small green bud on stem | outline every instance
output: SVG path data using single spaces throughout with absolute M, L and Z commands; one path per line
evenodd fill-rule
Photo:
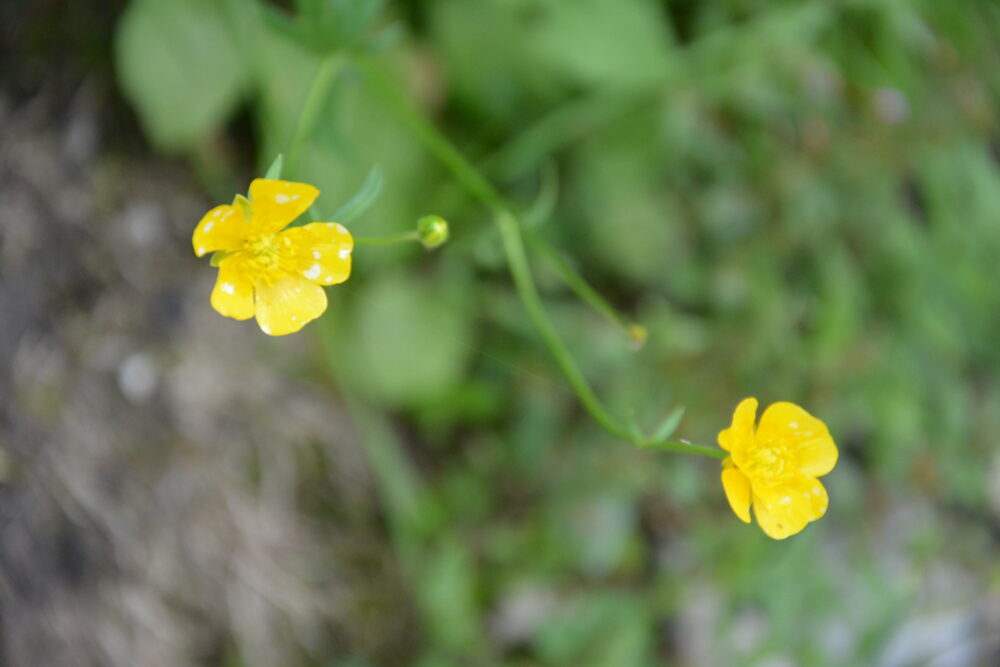
M 419 219 L 417 223 L 417 231 L 418 239 L 425 248 L 429 250 L 439 247 L 447 241 L 449 236 L 449 229 L 448 224 L 442 217 L 435 215 L 428 215 Z

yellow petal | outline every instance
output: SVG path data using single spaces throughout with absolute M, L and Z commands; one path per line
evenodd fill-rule
M 199 257 L 216 250 L 229 251 L 236 251 L 241 247 L 245 232 L 243 218 L 238 209 L 230 205 L 222 205 L 214 208 L 207 213 L 198 224 L 192 236 L 192 244 L 195 254 Z
M 351 255 L 353 247 L 353 239 L 347 229 L 338 223 L 314 223 L 289 229 L 281 233 L 281 237 L 290 239 L 297 252 L 291 269 L 296 274 L 322 285 L 331 285 L 344 282 L 349 277 L 351 270 Z
M 784 441 L 792 444 L 793 450 L 797 452 L 800 472 L 813 477 L 818 477 L 829 473 L 836 464 L 838 457 L 838 450 L 825 424 L 795 404 L 784 402 L 778 402 L 769 406 L 763 415 L 757 430 L 757 443 L 765 445 L 770 442 Z
M 754 435 L 754 424 L 758 403 L 755 398 L 751 397 L 741 401 L 734 412 L 731 425 L 728 429 L 721 431 L 718 436 L 718 442 L 721 448 L 734 454 L 742 452 L 752 442 Z
M 810 522 L 824 516 L 828 506 L 828 497 L 824 488 L 818 481 L 805 475 L 799 474 L 787 480 L 783 483 L 768 487 L 753 487 L 753 504 L 758 523 L 767 535 L 776 539 L 782 539 L 799 532 Z
M 795 485 L 796 490 L 808 508 L 809 521 L 814 521 L 824 516 L 828 508 L 829 502 L 827 491 L 821 482 L 814 478 L 800 473 L 797 477 Z
M 322 287 L 304 278 L 289 276 L 270 285 L 258 284 L 255 291 L 255 308 L 257 321 L 262 331 L 268 335 L 277 336 L 293 333 L 301 329 L 304 325 L 320 316 L 325 311 L 327 304 L 326 295 Z
M 252 181 L 249 190 L 251 206 L 251 225 L 256 233 L 277 233 L 309 208 L 318 196 L 319 190 L 312 185 L 279 180 L 258 178 Z
M 750 523 L 751 488 L 749 480 L 738 468 L 732 467 L 731 460 L 727 458 L 725 463 L 730 464 L 722 470 L 721 479 L 728 502 L 735 514 L 745 523 Z
M 242 320 L 248 319 L 254 315 L 254 285 L 239 269 L 239 264 L 231 259 L 226 259 L 220 264 L 217 281 L 211 296 L 211 304 L 215 310 L 224 316 Z

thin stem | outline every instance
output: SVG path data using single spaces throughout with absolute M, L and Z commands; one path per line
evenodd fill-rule
M 287 171 L 293 172 L 300 167 L 301 154 L 303 145 L 315 126 L 332 84 L 335 80 L 337 75 L 343 68 L 347 61 L 340 53 L 334 53 L 325 57 L 320 63 L 315 72 L 298 116 L 298 120 L 294 129 L 287 156 L 288 160 Z
M 509 211 L 509 207 L 494 187 L 410 102 L 407 98 L 399 93 L 395 85 L 375 66 L 357 57 L 354 62 L 363 72 L 371 88 L 416 136 L 452 173 L 469 194 L 478 199 L 496 214 L 497 210 Z M 540 238 L 525 230 L 523 234 L 533 249 L 542 253 L 572 290 L 585 302 L 614 323 L 623 328 L 628 336 L 635 341 L 637 328 L 623 317 Z M 519 231 L 523 227 L 518 221 Z
M 667 449 L 717 457 L 716 452 L 708 448 L 684 443 L 654 443 L 626 426 L 603 405 L 592 389 L 546 314 L 535 284 L 527 257 L 520 222 L 499 193 L 432 123 L 427 120 L 376 66 L 359 57 L 354 61 L 366 78 L 370 87 L 423 144 L 433 154 L 449 169 L 460 184 L 492 212 L 494 221 L 499 229 L 516 290 L 533 324 L 586 410 L 603 428 L 616 437 L 642 447 L 659 445 Z
M 529 230 L 523 230 L 523 236 L 529 247 L 543 257 L 566 285 L 583 301 L 612 324 L 620 328 L 627 336 L 631 336 L 636 325 L 625 318 L 598 293 L 557 251 L 540 239 L 537 234 Z
M 395 235 L 378 237 L 361 237 L 355 236 L 354 241 L 356 245 L 384 245 L 405 242 L 419 242 L 420 240 L 416 231 L 411 231 Z
M 695 444 L 683 441 L 674 440 L 658 442 L 646 440 L 637 444 L 641 447 L 683 453 L 690 453 L 703 455 L 720 459 L 726 458 L 729 454 L 725 451 L 718 448 L 704 445 Z
M 497 210 L 495 214 L 495 221 L 499 227 L 505 251 L 517 291 L 535 327 L 550 350 L 563 373 L 587 410 L 600 425 L 615 436 L 631 442 L 636 442 L 631 433 L 613 416 L 606 409 L 594 393 L 546 314 L 532 276 L 517 220 L 513 214 L 505 210 Z
M 492 209 L 506 207 L 503 200 L 493 187 L 454 147 L 410 102 L 380 70 L 366 59 L 360 56 L 355 58 L 354 63 L 364 74 L 370 89 L 377 94 L 402 123 L 447 167 L 451 170 L 454 177 L 470 194 Z

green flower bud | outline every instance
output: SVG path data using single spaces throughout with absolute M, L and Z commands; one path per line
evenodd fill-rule
M 646 343 L 648 336 L 648 332 L 645 327 L 637 323 L 633 323 L 628 326 L 628 335 L 631 343 L 634 349 L 641 349 Z
M 449 231 L 448 223 L 442 218 L 436 215 L 428 215 L 419 219 L 417 225 L 417 232 L 418 238 L 422 245 L 427 249 L 432 249 L 438 247 L 448 241 Z

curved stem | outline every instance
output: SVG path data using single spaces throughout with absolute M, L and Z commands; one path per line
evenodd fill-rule
M 494 212 L 495 220 L 499 228 L 516 289 L 533 323 L 549 349 L 563 373 L 587 410 L 598 423 L 613 435 L 635 443 L 633 435 L 613 416 L 606 409 L 594 393 L 568 350 L 562 342 L 544 310 L 532 276 L 517 220 L 510 212 L 502 209 Z
M 377 67 L 360 58 L 355 58 L 355 65 L 362 70 L 370 87 L 414 134 L 451 172 L 468 193 L 495 212 L 499 210 L 510 211 L 507 203 L 492 185 L 410 102 Z M 646 331 L 623 317 L 539 237 L 527 230 L 518 222 L 519 237 L 523 236 L 535 250 L 541 253 L 573 291 L 586 303 L 624 330 L 627 336 L 635 342 L 643 336 L 637 331 Z
M 533 324 L 584 407 L 597 423 L 614 436 L 642 447 L 653 447 L 718 457 L 718 453 L 711 448 L 678 442 L 655 442 L 642 436 L 613 415 L 597 397 L 546 314 L 533 279 L 528 261 L 520 222 L 502 197 L 492 185 L 396 88 L 378 68 L 360 57 L 355 59 L 355 63 L 365 76 L 371 90 L 379 96 L 388 107 L 449 170 L 460 184 L 491 211 L 495 223 L 499 229 L 516 290 Z
M 299 113 L 297 122 L 289 145 L 287 169 L 292 173 L 300 166 L 301 150 L 306 139 L 313 130 L 331 86 L 337 75 L 347 62 L 343 55 L 338 53 L 333 53 L 325 57 L 320 63 L 316 70 Z
M 612 306 L 571 266 L 567 260 L 532 231 L 525 228 L 522 234 L 529 247 L 543 257 L 566 285 L 586 304 L 612 324 L 621 329 L 626 336 L 633 338 L 634 332 L 639 325 L 628 320 Z
M 729 453 L 716 447 L 690 443 L 685 441 L 672 440 L 658 442 L 652 441 L 645 441 L 638 443 L 639 447 L 684 453 L 690 453 L 703 455 L 720 459 L 725 459 Z
M 410 231 L 401 234 L 378 237 L 363 237 L 355 236 L 354 241 L 356 245 L 384 245 L 405 242 L 419 242 L 420 240 L 416 231 Z

